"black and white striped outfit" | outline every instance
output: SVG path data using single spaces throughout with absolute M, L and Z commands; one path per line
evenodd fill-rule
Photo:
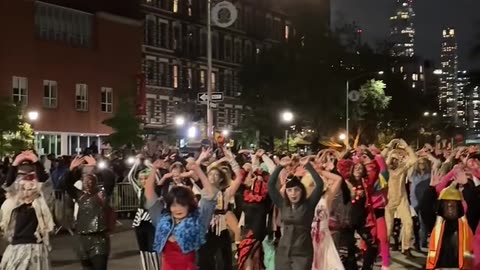
M 128 178 L 133 187 L 137 193 L 140 203 L 135 216 L 132 227 L 134 228 L 137 239 L 141 260 L 141 270 L 160 270 L 160 266 L 158 254 L 154 251 L 153 247 L 155 232 L 155 228 L 152 223 L 152 219 L 149 211 L 146 209 L 145 204 L 146 200 L 144 194 L 144 189 L 139 186 L 137 182 L 134 178 L 134 170 L 136 166 L 133 166 L 132 170 L 129 174 Z

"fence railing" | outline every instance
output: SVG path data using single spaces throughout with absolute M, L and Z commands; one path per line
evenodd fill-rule
M 67 230 L 71 234 L 73 234 L 72 230 L 73 228 L 75 212 L 75 204 L 72 198 L 69 197 L 66 192 L 58 190 L 53 193 L 53 201 L 51 205 L 51 211 L 56 225 L 55 234 L 57 234 L 61 230 Z M 128 183 L 116 183 L 112 196 L 110 199 L 110 204 L 116 213 L 120 213 L 135 212 L 140 203 L 138 197 L 132 186 Z

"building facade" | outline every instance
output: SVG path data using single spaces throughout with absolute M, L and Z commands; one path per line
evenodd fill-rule
M 101 146 L 101 137 L 110 133 L 111 129 L 102 124 L 103 120 L 112 117 L 120 96 L 135 94 L 135 76 L 141 72 L 141 60 L 142 22 L 129 13 L 135 5 L 129 6 L 123 10 L 110 10 L 103 5 L 105 1 L 27 1 L 7 0 L 0 3 L 0 18 L 2 42 L 0 49 L 0 95 L 22 105 L 25 113 L 32 111 L 38 112 L 39 118 L 32 124 L 36 134 L 36 148 L 42 154 L 69 155 L 80 152 L 94 142 Z
M 439 93 L 439 108 L 442 115 L 446 120 L 458 124 L 462 122 L 458 114 L 458 102 L 459 94 L 457 86 L 458 65 L 457 54 L 457 45 L 455 35 L 455 30 L 452 28 L 445 28 L 442 33 L 441 60 L 441 69 Z
M 395 14 L 390 17 L 390 35 L 389 40 L 391 44 L 391 55 L 398 57 L 413 57 L 415 53 L 414 52 L 414 48 L 415 30 L 413 21 L 415 16 L 413 9 L 413 0 L 396 0 L 395 10 Z
M 207 29 L 206 24 L 207 0 L 143 0 L 142 9 L 145 20 L 144 42 L 142 47 L 143 57 L 143 67 L 146 83 L 145 112 L 144 116 L 146 127 L 156 133 L 169 132 L 175 128 L 175 118 L 179 116 L 185 117 L 189 123 L 205 124 L 206 106 L 197 100 L 198 94 L 207 91 Z M 216 131 L 225 129 L 236 131 L 241 121 L 243 106 L 239 101 L 242 91 L 239 80 L 239 75 L 243 64 L 257 60 L 263 51 L 278 43 L 287 41 L 293 34 L 293 28 L 283 12 L 269 1 L 242 0 L 234 2 L 239 15 L 233 26 L 226 28 L 212 27 L 212 47 L 213 71 L 211 77 L 212 91 L 223 93 L 224 100 L 218 103 L 214 111 L 214 124 Z M 213 6 L 220 1 L 211 1 Z

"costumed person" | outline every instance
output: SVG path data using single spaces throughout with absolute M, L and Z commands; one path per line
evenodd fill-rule
M 449 187 L 443 189 L 438 198 L 438 207 L 437 217 L 434 228 L 431 234 L 426 265 L 426 269 L 449 269 L 472 270 L 478 268 L 473 268 L 473 233 L 468 223 L 462 203 L 462 193 L 458 190 L 457 183 L 453 182 Z
M 145 190 L 145 184 L 151 172 L 151 164 L 148 164 L 147 167 L 138 172 L 138 176 L 135 177 L 136 170 L 143 164 L 142 159 L 137 159 L 137 161 L 132 168 L 128 176 L 129 181 L 137 195 L 140 203 L 134 218 L 132 226 L 135 230 L 138 246 L 140 251 L 141 267 L 142 270 L 158 270 L 160 267 L 158 259 L 158 255 L 155 251 L 153 246 L 155 233 L 155 228 L 152 222 L 152 218 L 146 205 Z
M 295 176 L 289 176 L 286 181 L 285 186 L 285 192 L 283 196 L 277 187 L 280 172 L 292 161 L 287 157 L 281 160 L 280 164 L 274 171 L 268 183 L 268 191 L 271 198 L 275 205 L 279 207 L 283 224 L 283 232 L 278 244 L 275 256 L 275 270 L 311 270 L 313 259 L 313 247 L 311 235 L 311 226 L 314 216 L 314 210 L 322 195 L 324 186 L 323 180 L 314 169 L 310 162 L 310 157 L 303 157 L 300 162 L 313 178 L 315 183 L 315 187 L 311 195 L 307 199 L 306 189 L 299 178 Z
M 241 220 L 243 219 L 243 228 L 242 232 L 243 238 L 238 248 L 238 269 L 241 270 L 256 270 L 265 269 L 265 265 L 263 264 L 264 256 L 262 248 L 262 243 L 268 233 L 267 218 L 271 212 L 272 208 L 270 197 L 268 195 L 268 187 L 267 185 L 269 177 L 268 169 L 262 168 L 254 170 L 248 166 L 244 166 L 247 174 L 244 183 L 245 189 L 243 193 L 243 199 L 242 206 L 243 212 Z
M 78 204 L 78 210 L 76 222 L 75 231 L 77 237 L 76 250 L 82 266 L 86 270 L 106 270 L 108 265 L 108 259 L 110 252 L 110 242 L 109 231 L 114 230 L 115 222 L 113 216 L 113 212 L 109 204 L 109 198 L 113 192 L 114 183 L 107 183 L 106 180 L 114 181 L 114 178 L 104 179 L 104 188 L 100 191 L 98 187 L 99 180 L 96 174 L 88 173 L 80 176 L 79 173 L 83 174 L 82 170 L 91 171 L 96 166 L 96 162 L 94 158 L 90 156 L 77 156 L 71 163 L 69 172 L 66 177 L 65 184 L 66 191 Z M 75 182 L 78 178 L 82 178 L 82 191 L 75 186 Z
M 51 248 L 50 246 L 49 233 L 53 231 L 54 227 L 54 221 L 43 194 L 42 189 L 42 184 L 49 178 L 37 157 L 32 151 L 24 151 L 15 158 L 8 172 L 5 185 L 7 193 L 7 197 L 1 208 L 1 213 L 0 228 L 7 239 L 9 243 L 3 255 L 0 265 L 0 269 L 5 270 L 47 270 L 51 269 L 49 254 Z
M 341 227 L 336 235 L 337 239 L 335 241 L 343 262 L 346 269 L 357 269 L 357 265 L 355 255 L 356 251 L 355 240 L 355 232 L 360 236 L 366 246 L 366 250 L 363 255 L 363 263 L 362 270 L 372 269 L 377 255 L 378 245 L 373 232 L 376 223 L 372 201 L 372 192 L 374 183 L 378 180 L 379 174 L 378 164 L 375 162 L 366 162 L 366 160 L 373 160 L 373 157 L 369 158 L 364 152 L 352 150 L 345 154 L 344 158 L 338 161 L 337 167 L 339 172 L 345 180 L 342 189 L 342 198 L 344 206 L 340 206 L 341 211 L 335 217 L 337 221 L 348 220 L 347 222 L 340 222 Z M 367 163 L 365 167 L 364 162 Z M 337 201 L 337 207 L 339 202 Z
M 334 164 L 330 158 L 325 159 L 325 155 L 330 155 L 329 150 L 316 161 L 317 168 L 321 168 L 321 170 L 317 170 L 326 183 L 325 184 L 327 187 L 321 199 L 315 208 L 311 231 L 311 235 L 313 242 L 313 257 L 312 270 L 343 270 L 345 269 L 334 243 L 329 227 L 331 207 L 333 199 L 339 190 L 342 182 L 342 177 L 329 171 L 334 169 Z M 326 162 L 321 162 L 321 160 L 325 160 Z
M 387 228 L 389 239 L 392 234 L 395 213 L 396 211 L 401 220 L 402 224 L 402 239 L 401 243 L 402 247 L 402 252 L 406 257 L 411 258 L 415 257 L 411 253 L 411 239 L 413 235 L 413 222 L 410 210 L 410 206 L 407 195 L 406 186 L 406 177 L 409 169 L 416 163 L 417 159 L 416 155 L 412 148 L 403 140 L 396 139 L 391 141 L 383 153 L 387 158 L 387 165 L 389 170 L 388 193 L 388 203 L 385 209 L 385 219 L 387 224 Z
M 217 190 L 213 186 L 198 165 L 193 161 L 188 161 L 186 168 L 192 171 L 199 177 L 203 187 L 201 194 L 201 198 L 198 203 L 192 190 L 186 187 L 180 186 L 173 187 L 166 195 L 163 199 L 165 203 L 165 213 L 159 215 L 150 209 L 152 216 L 159 216 L 152 220 L 155 227 L 155 232 L 154 249 L 161 257 L 161 270 L 196 270 L 196 253 L 206 241 L 205 236 L 210 222 L 215 210 Z M 156 171 L 164 166 L 164 161 L 158 160 L 153 164 L 153 168 L 145 186 L 145 196 L 147 200 L 147 207 L 154 204 L 158 201 L 158 197 L 155 191 L 155 181 Z
M 242 174 L 239 166 L 230 150 L 223 148 L 222 150 L 226 161 L 228 161 L 235 176 L 235 180 L 231 183 L 232 173 L 228 166 L 223 166 L 209 167 L 207 176 L 210 183 L 219 191 L 216 198 L 217 202 L 214 215 L 211 222 L 207 236 L 206 242 L 199 251 L 199 266 L 201 270 L 225 270 L 232 269 L 233 265 L 232 258 L 232 243 L 229 228 L 233 231 L 238 240 L 235 241 L 237 245 L 240 244 L 240 230 L 238 226 L 238 221 L 231 210 L 232 206 L 231 202 L 234 198 L 235 194 L 242 183 L 244 175 Z M 207 149 L 206 153 L 202 152 L 201 158 L 209 155 Z

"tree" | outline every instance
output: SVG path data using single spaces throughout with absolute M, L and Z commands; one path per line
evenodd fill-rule
M 0 121 L 0 156 L 11 155 L 32 147 L 34 139 L 34 134 L 32 128 L 25 120 L 20 106 L 14 104 L 9 100 L 5 99 L 0 101 L 0 115 L 2 115 L 2 121 Z
M 383 115 L 383 113 L 388 107 L 392 97 L 385 95 L 385 90 L 386 86 L 384 82 L 372 79 L 363 84 L 359 90 L 360 98 L 353 106 L 351 116 L 352 121 L 357 127 L 357 132 L 354 145 L 358 145 L 359 139 L 361 135 L 367 128 L 372 128 L 368 130 L 376 131 L 375 127 Z
M 112 128 L 114 132 L 108 136 L 107 141 L 114 149 L 118 149 L 125 146 L 130 146 L 138 147 L 142 145 L 143 141 L 142 136 L 141 121 L 136 117 L 134 107 L 128 100 L 124 99 L 120 103 L 113 117 L 106 120 L 102 123 Z

